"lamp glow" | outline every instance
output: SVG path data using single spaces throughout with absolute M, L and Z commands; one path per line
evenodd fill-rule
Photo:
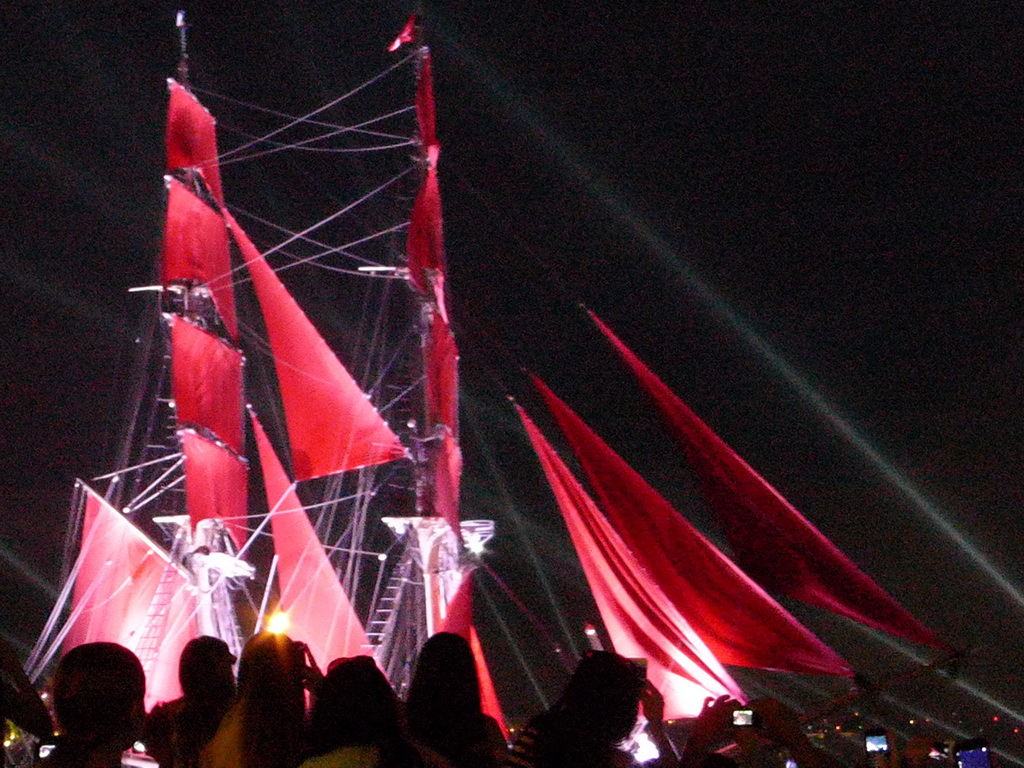
M 289 617 L 287 613 L 282 611 L 277 611 L 270 616 L 266 625 L 267 631 L 276 634 L 282 634 L 286 633 L 289 627 L 290 623 Z

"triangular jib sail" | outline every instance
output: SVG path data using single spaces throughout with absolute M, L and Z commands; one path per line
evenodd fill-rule
M 742 692 L 671 600 L 649 576 L 524 411 L 517 406 L 517 410 L 540 461 L 566 523 L 603 621 L 617 652 L 628 657 L 642 657 L 648 659 L 648 677 L 665 697 L 665 717 L 692 717 L 699 713 L 706 697 L 731 696 L 742 700 Z
M 931 630 L 924 626 L 862 571 L 685 405 L 593 312 L 592 319 L 623 358 L 657 406 L 699 480 L 710 507 L 717 514 L 736 559 L 746 573 L 770 592 L 790 596 L 894 635 L 936 647 L 944 647 Z
M 600 506 L 625 546 L 673 604 L 679 606 L 691 626 L 721 662 L 739 666 L 797 672 L 849 676 L 853 671 L 836 653 L 819 640 L 707 540 L 584 423 L 570 408 L 539 380 L 534 380 L 577 456 L 599 500 Z
M 147 706 L 179 696 L 178 658 L 184 646 L 196 633 L 196 603 L 188 574 L 173 562 L 170 555 L 84 483 L 79 483 L 84 509 L 81 545 L 73 570 L 74 588 L 70 618 L 64 628 L 63 649 L 69 649 L 86 642 L 104 641 L 117 642 L 134 651 L 139 657 L 147 676 Z

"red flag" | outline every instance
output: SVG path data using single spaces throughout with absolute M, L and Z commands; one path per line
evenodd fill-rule
M 417 18 L 416 14 L 411 14 L 405 26 L 388 48 L 389 52 L 397 51 L 402 45 L 414 41 L 416 34 L 416 30 Z

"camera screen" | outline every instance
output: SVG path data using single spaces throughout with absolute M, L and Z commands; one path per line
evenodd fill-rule
M 733 726 L 749 726 L 753 725 L 754 719 L 754 714 L 752 710 L 736 710 L 733 714 Z
M 866 735 L 866 751 L 875 753 L 880 752 L 887 752 L 889 747 L 888 746 L 886 735 Z
M 957 754 L 957 761 L 960 768 L 990 768 L 991 763 L 989 757 L 988 749 L 984 747 L 960 751 Z

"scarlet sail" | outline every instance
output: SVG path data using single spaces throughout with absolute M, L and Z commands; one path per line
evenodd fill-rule
M 192 425 L 203 428 L 241 455 L 244 451 L 242 428 L 242 355 L 221 340 L 179 316 L 172 315 L 168 317 L 171 327 L 172 367 L 172 391 L 175 401 L 178 426 Z
M 243 546 L 247 537 L 247 467 L 240 458 L 228 450 L 190 430 L 179 430 L 185 461 L 185 485 L 187 506 L 193 526 L 203 520 L 212 519 L 222 520 L 237 547 Z
M 448 429 L 444 429 L 441 436 L 433 447 L 428 467 L 430 471 L 431 488 L 429 502 L 434 514 L 443 518 L 449 523 L 453 532 L 459 532 L 459 513 L 460 481 L 462 469 L 462 453 L 457 441 Z
M 75 567 L 76 573 L 71 614 L 63 646 L 65 651 L 83 643 L 100 641 L 120 643 L 140 656 L 147 678 L 147 706 L 181 696 L 177 676 L 178 659 L 184 646 L 196 633 L 194 617 L 195 599 L 187 589 L 188 580 L 171 561 L 167 553 L 92 490 L 80 483 L 86 496 L 80 551 Z
M 278 609 L 288 615 L 288 635 L 293 639 L 307 644 L 321 670 L 326 670 L 331 660 L 365 654 L 370 646 L 364 630 L 338 580 L 336 572 L 326 556 L 300 501 L 259 421 L 252 414 L 252 422 L 258 447 L 270 511 L 275 551 L 279 559 L 278 570 L 280 598 Z
M 700 712 L 705 698 L 726 695 L 743 700 L 742 692 L 676 606 L 675 595 L 667 594 L 647 573 L 642 564 L 608 522 L 525 412 L 517 406 L 517 410 L 540 461 L 564 517 L 589 585 L 616 652 L 628 657 L 647 658 L 647 677 L 665 698 L 665 718 L 692 717 Z
M 167 166 L 168 172 L 189 167 L 200 172 L 212 194 L 220 206 L 224 205 L 217 154 L 217 149 L 215 121 L 210 114 L 187 89 L 172 79 L 168 79 L 168 85 L 170 97 L 166 134 Z
M 431 422 L 443 424 L 453 433 L 458 434 L 458 351 L 454 337 L 448 324 L 439 314 L 435 314 L 431 322 L 429 331 L 424 338 L 424 357 L 426 372 L 426 396 L 428 416 Z
M 508 731 L 496 692 L 477 632 L 473 624 L 473 574 L 469 573 L 464 575 L 463 580 L 453 599 L 448 603 L 444 619 L 439 631 L 457 634 L 465 638 L 470 645 L 480 685 L 481 708 L 484 713 L 494 718 L 504 734 L 508 737 Z
M 924 626 L 861 570 L 737 454 L 689 408 L 592 312 L 592 319 L 611 342 L 651 396 L 698 477 L 710 505 L 720 519 L 739 566 L 765 589 L 813 604 L 872 627 L 923 644 L 944 647 L 931 630 Z
M 430 51 L 424 47 L 421 56 L 416 102 L 420 139 L 426 170 L 410 219 L 407 246 L 407 257 L 411 280 L 424 295 L 432 292 L 437 311 L 447 324 L 448 316 L 444 292 L 444 260 L 441 205 L 437 171 L 440 148 L 436 135 Z
M 203 285 L 209 289 L 220 317 L 232 338 L 237 338 L 237 323 L 231 279 L 230 255 L 226 228 L 222 216 L 175 178 L 167 177 L 168 195 L 161 264 L 161 279 L 165 288 L 179 282 L 186 286 Z
M 593 432 L 572 410 L 538 379 L 533 379 L 575 452 L 609 520 L 627 548 L 675 605 L 684 606 L 687 620 L 719 660 L 726 664 L 776 670 L 848 676 L 853 672 L 837 654 L 820 641 L 706 539 Z
M 233 234 L 251 274 L 270 340 L 287 421 L 293 470 L 297 480 L 306 480 L 392 460 L 404 456 L 405 449 L 249 239 L 231 215 L 226 213 Z

